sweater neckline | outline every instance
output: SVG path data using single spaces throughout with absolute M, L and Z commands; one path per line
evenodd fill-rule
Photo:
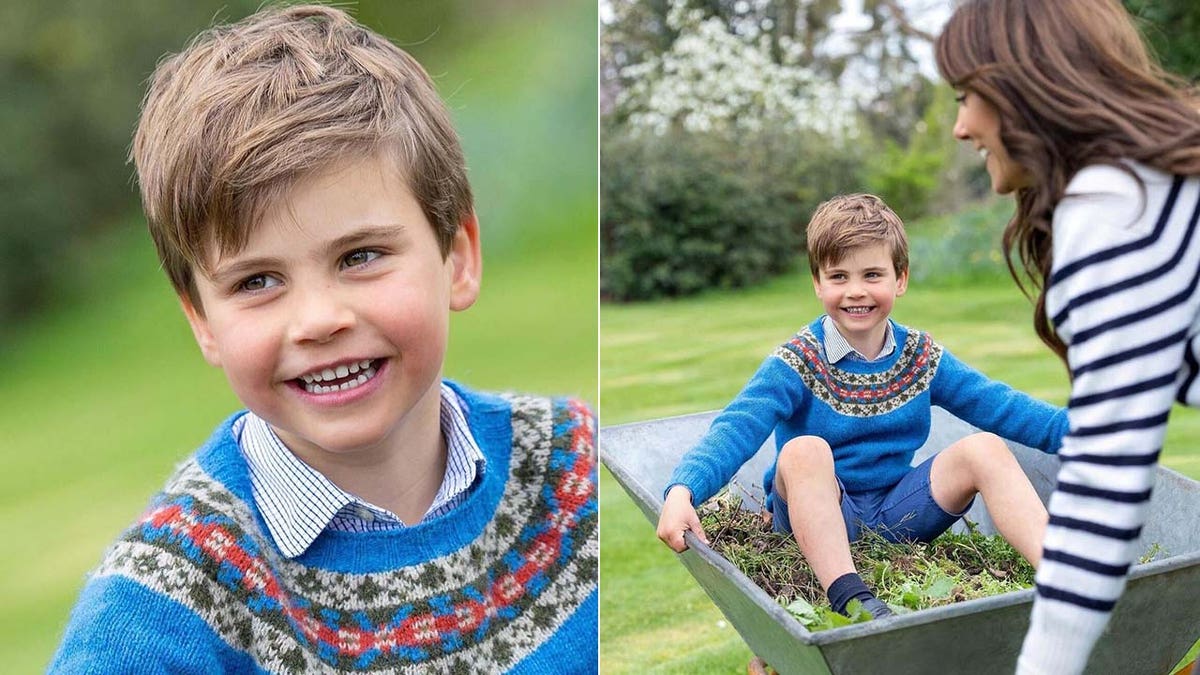
M 910 330 L 890 317 L 887 320 L 892 329 L 895 346 L 891 354 L 882 359 L 867 362 L 860 359 L 843 359 L 836 364 L 829 361 L 828 356 L 825 351 L 825 332 L 822 324 L 826 314 L 821 314 L 808 325 L 808 330 L 814 337 L 821 359 L 829 370 L 838 372 L 858 374 L 877 373 L 889 370 L 897 364 L 904 353 Z
M 473 392 L 451 381 L 446 380 L 466 405 L 468 426 L 487 459 L 483 475 L 464 501 L 449 512 L 407 528 L 374 532 L 345 532 L 325 529 L 304 553 L 292 560 L 299 563 L 333 571 L 366 573 L 425 562 L 460 549 L 479 537 L 495 513 L 509 478 L 512 446 L 512 425 L 509 402 L 497 396 Z M 230 415 L 195 456 L 201 468 L 233 494 L 242 503 L 236 507 L 248 510 L 257 528 L 258 544 L 281 559 L 286 559 L 270 535 L 259 508 L 253 499 L 249 472 L 232 432 L 233 423 L 248 411 L 243 410 Z

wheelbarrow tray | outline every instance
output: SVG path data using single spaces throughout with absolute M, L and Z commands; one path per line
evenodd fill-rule
M 685 540 L 690 548 L 678 557 L 751 648 L 780 673 L 855 675 L 878 672 L 896 675 L 956 672 L 1011 674 L 1028 626 L 1034 590 L 1028 589 L 812 633 L 722 556 L 687 532 Z M 1139 548 L 1144 551 L 1156 543 L 1162 552 L 1158 560 L 1131 568 L 1127 587 L 1089 661 L 1088 674 L 1163 675 L 1181 659 L 1200 635 L 1200 483 L 1160 466 Z M 600 453 L 603 462 L 653 525 L 657 523 L 667 482 L 681 456 L 699 441 L 718 411 L 601 428 Z M 1044 503 L 1050 498 L 1059 465 L 1057 458 L 1019 444 L 1008 443 Z M 935 406 L 930 437 L 914 458 L 914 465 L 976 429 Z M 762 502 L 762 475 L 774 456 L 775 440 L 771 437 L 735 477 L 745 503 Z M 997 532 L 980 498 L 966 515 L 987 535 Z

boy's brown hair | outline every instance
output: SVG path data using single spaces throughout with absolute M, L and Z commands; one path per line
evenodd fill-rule
M 873 195 L 860 193 L 834 197 L 818 206 L 807 227 L 807 248 L 812 277 L 817 278 L 822 267 L 837 264 L 853 249 L 883 243 L 889 247 L 897 277 L 908 270 L 908 243 L 902 220 L 880 198 Z
M 163 60 L 156 69 L 143 102 L 131 152 L 150 229 L 162 263 L 176 291 L 200 309 L 193 273 L 205 268 L 214 245 L 218 254 L 240 250 L 261 215 L 299 180 L 348 156 L 388 153 L 434 229 L 443 255 L 448 251 L 459 224 L 473 209 L 462 150 L 446 109 L 425 70 L 410 55 L 333 7 L 308 5 L 268 8 L 236 24 L 215 27 L 200 33 L 184 51 Z

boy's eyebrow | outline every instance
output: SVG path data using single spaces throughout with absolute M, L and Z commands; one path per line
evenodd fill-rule
M 205 275 L 212 281 L 219 284 L 226 279 L 232 280 L 253 273 L 262 271 L 266 269 L 278 269 L 282 264 L 282 259 L 271 257 L 257 257 L 253 258 L 242 259 L 225 266 L 216 265 Z
M 846 268 L 835 266 L 831 266 L 829 267 L 821 268 L 819 272 L 826 274 L 843 273 L 847 273 L 850 271 Z M 868 272 L 883 271 L 888 269 L 888 266 L 884 265 L 875 265 L 862 268 L 861 272 Z
M 355 231 L 342 236 L 330 242 L 325 248 L 328 253 L 337 252 L 371 240 L 399 238 L 403 236 L 407 228 L 401 224 L 383 224 L 381 225 L 366 225 Z

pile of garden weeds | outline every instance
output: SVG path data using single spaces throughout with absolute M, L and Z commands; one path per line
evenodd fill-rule
M 1033 587 L 1034 569 L 1000 535 L 981 535 L 973 523 L 965 520 L 969 532 L 963 535 L 947 531 L 930 543 L 891 543 L 872 531 L 865 531 L 858 541 L 851 543 L 851 556 L 858 572 L 874 593 L 898 614 Z M 791 536 L 773 532 L 770 515 L 760 503 L 744 510 L 739 498 L 725 490 L 698 508 L 702 526 L 712 547 L 813 632 L 872 619 L 855 599 L 848 608 L 849 618 L 836 613 L 829 606 L 824 592 Z M 1143 564 L 1165 554 L 1156 543 L 1138 562 Z
M 988 536 L 978 533 L 969 521 L 967 534 L 945 533 L 930 543 L 891 543 L 869 530 L 851 545 L 852 559 L 861 576 L 876 595 L 898 614 L 1033 587 L 1034 569 L 999 535 Z M 811 630 L 820 630 L 870 620 L 870 615 L 852 600 L 849 618 L 831 611 L 823 590 L 802 555 L 792 536 L 773 532 L 769 513 L 759 505 L 743 510 L 739 499 L 724 491 L 697 509 L 711 546 Z

